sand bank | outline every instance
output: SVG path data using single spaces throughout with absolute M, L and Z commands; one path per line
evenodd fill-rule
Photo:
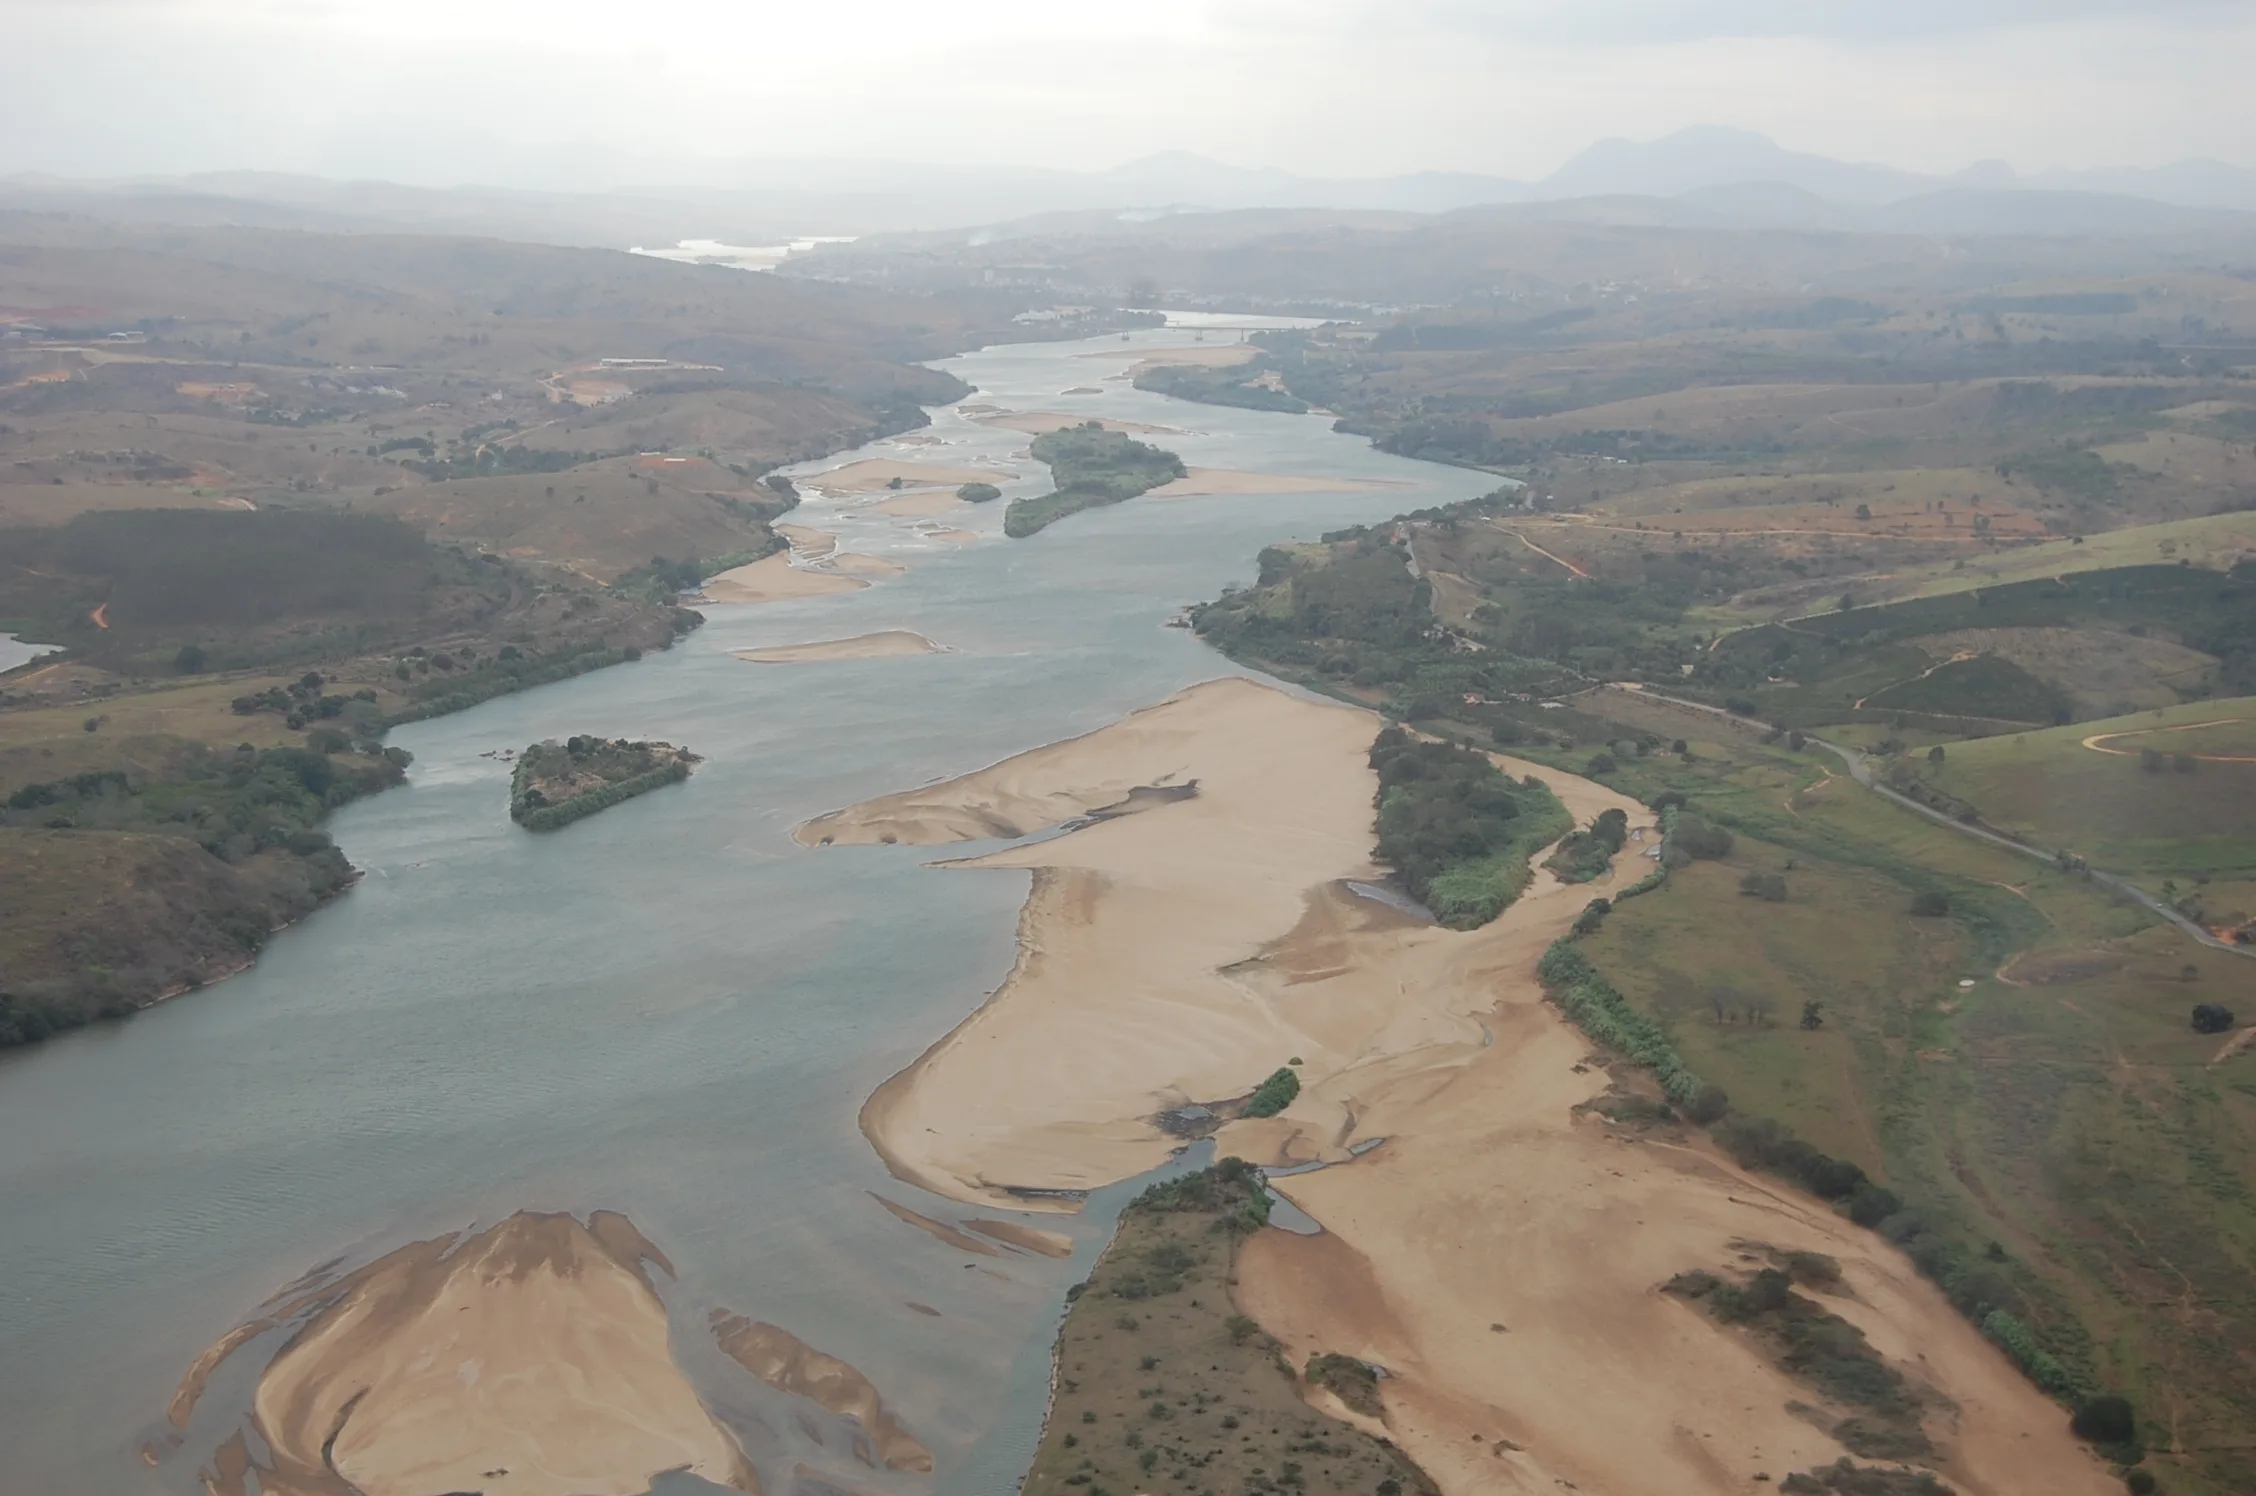
M 808 527 L 788 524 L 775 524 L 772 529 L 788 543 L 794 559 L 809 562 L 819 562 L 827 559 L 837 552 L 838 544 L 837 537 L 833 534 Z
M 1021 929 L 1022 959 L 995 998 L 868 1102 L 863 1126 L 898 1175 L 952 1197 L 1041 1207 L 1010 1189 L 1086 1189 L 1159 1163 L 1177 1145 L 1146 1119 L 1171 1105 L 1243 1094 L 1285 1059 L 1312 1047 L 1305 1015 L 1252 990 L 1231 969 L 1300 921 L 1311 884 L 1374 875 L 1368 860 L 1373 776 L 1363 761 L 1375 724 L 1367 713 L 1306 701 L 1242 678 L 1210 682 L 1082 738 L 1032 751 L 975 774 L 817 819 L 798 831 L 801 841 L 936 843 L 1022 834 L 1096 813 L 1136 807 L 1035 846 L 1005 850 L 959 866 L 1038 870 Z
M 886 1405 L 869 1379 L 849 1364 L 812 1347 L 781 1328 L 717 1310 L 711 1315 L 711 1328 L 717 1347 L 751 1373 L 774 1388 L 811 1400 L 828 1411 L 852 1420 L 874 1450 L 875 1460 L 859 1449 L 866 1463 L 881 1463 L 888 1469 L 930 1472 L 934 1466 L 931 1451 L 908 1431 Z
M 276 1304 L 259 1324 L 296 1327 L 258 1379 L 247 1420 L 265 1459 L 241 1461 L 267 1496 L 426 1496 L 435 1491 L 479 1491 L 488 1496 L 637 1496 L 658 1472 L 685 1468 L 713 1482 L 751 1493 L 758 1485 L 735 1440 L 711 1417 L 670 1355 L 666 1313 L 646 1269 L 665 1260 L 623 1217 L 598 1212 L 585 1226 L 569 1215 L 520 1214 L 474 1236 L 414 1242 L 337 1281 Z M 170 1411 L 183 1425 L 219 1356 L 197 1361 Z M 247 1339 L 238 1331 L 214 1348 L 223 1355 Z M 226 1447 L 241 1455 L 241 1429 Z
M 1174 1146 L 1147 1119 L 1164 1105 L 1239 1095 L 1288 1056 L 1302 1056 L 1303 1095 L 1280 1117 L 1225 1126 L 1218 1147 L 1263 1163 L 1333 1162 L 1279 1186 L 1326 1226 L 1321 1237 L 1262 1232 L 1239 1259 L 1240 1305 L 1283 1339 L 1295 1364 L 1320 1349 L 1384 1364 L 1388 1432 L 1454 1496 L 1577 1488 L 1630 1496 L 1723 1496 L 1838 1458 L 1842 1447 L 1784 1405 L 1811 1399 L 1744 1342 L 1656 1289 L 1678 1271 L 1739 1265 L 1739 1241 L 1823 1251 L 1839 1259 L 1855 1297 L 1827 1301 L 1909 1376 L 1940 1394 L 1928 1431 L 1950 1452 L 1945 1473 L 1969 1496 L 2042 1491 L 2098 1496 L 2119 1486 L 2067 1436 L 2064 1417 L 1887 1245 L 1815 1203 L 1742 1174 L 1696 1140 L 1629 1134 L 1573 1109 L 1609 1084 L 1586 1039 L 1540 1000 L 1533 963 L 1606 882 L 1571 888 L 1545 873 L 1501 919 L 1479 932 L 1448 932 L 1346 892 L 1338 880 L 1369 875 L 1372 717 L 1235 679 L 1201 686 L 1098 732 L 802 827 L 802 839 L 922 842 L 1016 834 L 1103 807 L 1137 784 L 1197 785 L 1195 795 L 953 866 L 1034 868 L 1016 968 L 989 1002 L 869 1099 L 862 1125 L 896 1174 L 964 1201 L 1010 1198 L 1009 1187 L 1088 1188 L 1149 1167 Z M 1548 781 L 1580 821 L 1617 806 L 1643 827 L 1652 816 L 1601 785 L 1502 757 L 1500 767 Z M 1350 1145 L 1383 1136 L 1387 1145 L 1353 1159 Z
M 955 488 L 967 482 L 992 481 L 996 475 L 993 469 L 946 466 L 871 458 L 848 463 L 837 468 L 797 478 L 799 485 L 836 493 L 858 493 L 885 490 L 898 478 L 902 486 Z
M 952 545 L 963 545 L 975 543 L 982 538 L 975 532 L 949 527 L 937 527 L 933 528 L 920 528 L 918 533 L 929 539 Z
M 881 577 L 901 574 L 907 569 L 899 563 L 859 553 L 840 551 L 829 557 L 829 564 L 842 574 L 858 577 Z
M 1041 435 L 1086 423 L 1093 418 L 1089 416 L 1054 412 L 1002 412 L 977 418 L 984 424 L 1032 435 Z M 1097 422 L 1107 431 L 1134 434 L 1157 433 L 1173 433 L 1177 429 L 1143 423 L 1105 419 Z
M 969 507 L 967 501 L 957 498 L 953 491 L 943 490 L 908 494 L 884 500 L 868 506 L 871 511 L 897 517 L 920 518 L 949 514 Z
M 799 663 L 943 653 L 942 647 L 920 634 L 903 630 L 888 630 L 848 638 L 736 651 L 736 657 L 750 662 L 768 664 Z
M 853 591 L 868 585 L 864 580 L 835 572 L 793 566 L 791 554 L 782 552 L 706 579 L 702 589 L 705 596 L 715 603 L 764 603 Z
M 1394 481 L 1315 475 L 1302 475 L 1195 468 L 1188 469 L 1186 476 L 1147 491 L 1145 498 L 1351 492 L 1408 486 Z

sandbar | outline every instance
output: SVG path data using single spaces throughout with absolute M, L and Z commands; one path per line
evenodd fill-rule
M 1143 497 L 1164 499 L 1203 496 L 1352 492 L 1408 486 L 1392 480 L 1362 479 L 1339 476 L 1282 474 L 1192 467 L 1184 477 L 1147 491 Z
M 789 545 L 794 558 L 811 562 L 817 562 L 830 558 L 838 549 L 838 540 L 834 534 L 799 525 L 777 524 L 772 527 Z
M 1096 417 L 1056 412 L 1004 412 L 977 418 L 984 424 L 1032 435 L 1040 435 L 1085 424 Z M 1173 433 L 1178 429 L 1135 422 L 1104 419 L 1097 422 L 1104 430 L 1123 433 Z
M 960 499 L 950 489 L 906 494 L 869 505 L 870 510 L 891 516 L 913 518 L 930 517 L 954 512 L 968 507 L 967 501 Z
M 904 630 L 888 630 L 845 638 L 736 651 L 736 658 L 754 663 L 777 664 L 880 658 L 943 652 L 943 648 L 923 635 Z
M 996 475 L 993 469 L 943 466 L 870 457 L 796 479 L 801 486 L 842 493 L 872 492 L 887 489 L 899 478 L 901 486 L 954 488 L 968 482 L 991 481 Z
M 975 543 L 982 538 L 978 533 L 950 527 L 936 527 L 932 528 L 919 528 L 918 533 L 930 539 L 952 545 L 963 545 Z
M 874 1448 L 877 1461 L 889 1469 L 929 1472 L 933 1469 L 933 1453 L 895 1417 L 869 1379 L 850 1364 L 820 1351 L 777 1326 L 716 1310 L 709 1319 L 716 1346 L 749 1372 L 779 1390 L 811 1400 L 828 1411 L 852 1420 Z
M 853 591 L 869 585 L 866 581 L 834 571 L 794 567 L 790 553 L 781 552 L 706 579 L 701 590 L 707 598 L 716 603 L 765 603 Z
M 1256 1234 L 1237 1261 L 1239 1306 L 1281 1339 L 1293 1364 L 1322 1349 L 1383 1364 L 1387 1431 L 1450 1495 L 1577 1488 L 1630 1496 L 1726 1496 L 1841 1457 L 1831 1436 L 1785 1409 L 1808 1396 L 1740 1338 L 1656 1290 L 1677 1271 L 1738 1266 L 1744 1241 L 1836 1256 L 1855 1296 L 1826 1302 L 1941 1398 L 1928 1429 L 1948 1451 L 1943 1473 L 1967 1496 L 2043 1491 L 2095 1496 L 2120 1485 L 2067 1434 L 2064 1417 L 1891 1246 L 1814 1201 L 1743 1173 L 1696 1136 L 1628 1134 L 1577 1108 L 1610 1084 L 1590 1042 L 1543 1001 L 1532 967 L 1608 880 L 1570 887 L 1545 871 L 1501 918 L 1477 932 L 1448 931 L 1347 891 L 1340 880 L 1370 877 L 1373 716 L 1244 680 L 1201 685 L 1106 728 L 951 781 L 868 803 L 800 828 L 801 840 L 938 842 L 1020 834 L 1104 810 L 1138 785 L 1196 789 L 951 867 L 1033 869 L 1014 970 L 989 1001 L 868 1100 L 862 1126 L 895 1174 L 962 1201 L 1069 1206 L 1012 1191 L 1090 1189 L 1151 1167 L 1177 1145 L 1150 1120 L 1164 1106 L 1239 1096 L 1290 1055 L 1302 1058 L 1303 1093 L 1279 1117 L 1226 1124 L 1216 1147 L 1263 1164 L 1327 1163 L 1277 1186 L 1324 1225 L 1324 1235 Z M 1600 784 L 1499 755 L 1499 768 L 1547 781 L 1580 822 L 1616 807 L 1645 829 L 1651 813 Z
M 478 1234 L 416 1242 L 271 1309 L 256 1325 L 292 1323 L 296 1329 L 259 1376 L 245 1425 L 237 1428 L 221 1468 L 255 1472 L 263 1496 L 425 1496 L 438 1491 L 479 1491 L 488 1496 L 639 1496 L 659 1472 L 682 1469 L 740 1491 L 757 1492 L 755 1476 L 733 1437 L 708 1412 L 671 1356 L 666 1312 L 648 1273 L 665 1260 L 623 1217 L 599 1212 L 584 1224 L 570 1215 L 522 1213 Z M 218 1359 L 245 1343 L 239 1329 L 193 1366 L 172 1411 L 182 1420 Z M 245 1427 L 263 1458 L 239 1460 Z
M 852 576 L 889 576 L 902 574 L 907 568 L 895 562 L 859 553 L 839 551 L 829 557 L 829 564 L 840 572 Z

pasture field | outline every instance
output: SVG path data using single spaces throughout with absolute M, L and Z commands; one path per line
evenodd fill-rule
M 1695 742 L 1692 762 L 1658 752 L 1625 762 L 1611 782 L 1638 794 L 1680 789 L 1698 813 L 1736 832 L 1729 855 L 1679 868 L 1659 891 L 1622 903 L 1584 945 L 1593 962 L 1634 1004 L 1662 1022 L 1691 1069 L 1730 1093 L 1734 1115 L 1772 1118 L 1823 1152 L 1858 1163 L 1927 1218 L 1993 1258 L 2013 1285 L 2017 1311 L 2088 1385 L 2119 1388 L 2137 1404 L 2163 1490 L 2220 1496 L 2256 1482 L 2256 1401 L 2242 1363 L 2256 1325 L 2256 1054 L 2190 1028 L 2192 1004 L 2217 1001 L 2256 1021 L 2256 961 L 2204 948 L 2077 874 L 1989 846 L 1907 813 L 1854 784 L 1831 757 L 1726 733 Z M 1604 692 L 1590 710 L 1619 711 L 1644 731 L 1665 723 L 1655 704 Z M 1739 891 L 1746 873 L 1779 873 L 1787 896 L 1776 902 Z M 1947 914 L 1913 915 L 1914 896 L 1942 894 Z M 1820 1027 L 1801 1028 L 1804 1002 L 1819 1002 Z
M 2162 879 L 2256 877 L 2256 696 L 2196 702 L 2102 721 L 1950 744 L 1940 765 L 1921 762 L 1921 773 L 1938 787 L 1978 808 L 1985 820 L 2048 847 L 2073 849 L 2097 865 L 2155 886 Z M 2148 750 L 2162 756 L 2159 764 L 2144 758 Z

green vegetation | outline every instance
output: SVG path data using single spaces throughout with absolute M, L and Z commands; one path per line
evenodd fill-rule
M 674 745 L 651 741 L 610 740 L 576 735 L 559 744 L 553 740 L 532 745 L 520 755 L 513 773 L 510 807 L 511 818 L 530 831 L 555 830 L 628 799 L 686 779 L 698 757 Z
M 1699 1122 L 1723 1116 L 1729 1105 L 1727 1094 L 1695 1074 L 1685 1063 L 1660 1025 L 1635 1009 L 1599 973 L 1570 937 L 1553 943 L 1536 968 L 1548 996 L 1591 1037 L 1653 1073 L 1666 1095 Z
M 1448 926 L 1467 930 L 1489 922 L 1514 900 L 1530 880 L 1529 856 L 1570 829 L 1572 821 L 1555 796 L 1538 781 L 1512 782 L 1486 756 L 1452 744 L 1414 740 L 1398 726 L 1380 732 L 1369 758 L 1379 777 L 1376 857 L 1393 867 L 1407 889 Z
M 2214 700 L 2061 728 L 1954 743 L 1940 764 L 1912 758 L 1889 765 L 1891 782 L 1925 788 L 2042 847 L 2068 850 L 2158 891 L 2167 881 L 2201 923 L 2232 930 L 2256 921 L 2256 903 L 2238 885 L 2256 878 L 2256 761 L 2256 700 L 2256 696 Z M 2188 767 L 2148 768 L 2143 753 L 2190 756 Z
M 1106 428 L 1093 420 L 1078 427 L 1068 427 L 1036 437 L 1030 447 L 1034 456 L 1051 467 L 1056 490 L 1038 498 L 1014 500 L 1005 513 L 1005 532 L 1013 538 L 1024 538 L 1060 519 L 1089 508 L 1118 503 L 1186 475 L 1186 470 L 1178 456 Z
M 1679 864 L 1658 894 L 1616 902 L 1604 925 L 1546 957 L 1545 983 L 1595 1036 L 1663 1072 L 1672 1061 L 1731 1093 L 1732 1114 L 1715 1136 L 1746 1165 L 1779 1175 L 1885 1235 L 2039 1386 L 2072 1405 L 2093 1390 L 2180 1410 L 2177 1436 L 2149 1453 L 2166 1489 L 2216 1496 L 2243 1488 L 2251 1474 L 2232 1431 L 2256 1426 L 2256 1400 L 2209 1316 L 2256 1317 L 2248 1140 L 2256 1089 L 2231 1063 L 2207 1069 L 2222 1040 L 2193 1032 L 2189 1007 L 2247 982 L 2242 958 L 2194 947 L 2069 868 L 2032 863 L 1909 816 L 1786 744 L 1615 692 L 1593 701 L 1634 729 L 1666 732 L 1672 715 L 1696 752 L 1625 761 L 1621 787 L 1668 806 L 1679 833 L 1693 816 L 1674 802 L 1688 796 L 1700 819 L 1732 836 L 1723 857 Z M 1744 880 L 1790 864 L 1791 897 L 1781 904 L 1743 896 Z M 1950 768 L 2011 740 L 1950 745 Z M 2176 1308 L 2190 1278 L 2203 1308 Z M 1815 1028 L 1792 1021 L 1815 1008 Z
M 960 486 L 957 492 L 957 498 L 972 503 L 982 503 L 991 502 L 1001 497 L 1001 490 L 995 485 L 983 482 L 969 482 Z
M 1627 842 L 1627 812 L 1613 808 L 1600 813 L 1589 827 L 1576 830 L 1565 838 L 1544 865 L 1566 883 L 1589 882 L 1611 869 L 1612 858 Z
M 1906 714 L 1952 724 L 1963 718 L 1982 732 L 2020 724 L 2044 728 L 2079 715 L 2063 682 L 2042 680 L 2005 658 L 1988 654 L 1932 661 L 1912 641 L 1942 635 L 1980 640 L 1983 632 L 2006 629 L 2074 629 L 2095 632 L 2094 649 L 2126 648 L 2145 638 L 2165 639 L 2216 662 L 2212 673 L 2192 686 L 2230 691 L 2256 689 L 2256 567 L 2242 567 L 2227 575 L 2183 566 L 2134 566 L 2084 572 L 1820 615 L 1731 633 L 1700 662 L 1691 680 L 1695 687 L 1719 694 L 1757 692 L 1763 718 L 1790 727 L 1849 722 L 1887 722 Z
M 1736 1284 L 1700 1269 L 1677 1275 L 1664 1290 L 1695 1305 L 1720 1322 L 1743 1329 L 1779 1368 L 1832 1406 L 1821 1424 L 1854 1455 L 1900 1461 L 1924 1461 L 1936 1453 L 1921 1425 L 1926 1396 L 1876 1353 L 1858 1328 L 1794 1289 L 1794 1277 L 1780 1267 L 1763 1267 Z
M 1785 1496 L 1952 1496 L 1953 1489 L 1926 1470 L 1857 1465 L 1845 1456 L 1830 1466 L 1787 1475 L 1778 1487 Z
M 1113 1241 L 1085 1283 L 1074 1288 L 1056 1348 L 1054 1400 L 1024 1490 L 1036 1496 L 1128 1496 L 1179 1484 L 1184 1490 L 1246 1492 L 1257 1496 L 1430 1496 L 1435 1487 L 1390 1444 L 1314 1412 L 1303 1399 L 1304 1386 L 1275 1341 L 1232 1307 L 1230 1287 L 1239 1243 L 1266 1221 L 1268 1196 L 1258 1170 L 1235 1158 L 1150 1187 L 1122 1213 Z M 1350 1406 L 1376 1408 L 1377 1382 L 1369 1368 L 1346 1358 L 1316 1357 L 1305 1385 L 1350 1388 Z
M 1212 368 L 1203 366 L 1160 364 L 1138 373 L 1134 381 L 1136 388 L 1199 403 L 1304 415 L 1310 409 L 1308 402 L 1269 384 L 1258 382 L 1269 369 L 1265 359 L 1250 364 Z
M 1243 1113 L 1246 1117 L 1263 1118 L 1277 1116 L 1296 1099 L 1301 1089 L 1298 1073 L 1288 1066 L 1281 1067 L 1264 1080 L 1247 1101 Z
M 1307 1385 L 1331 1391 L 1349 1410 L 1374 1418 L 1383 1418 L 1384 1411 L 1376 1373 L 1368 1363 L 1337 1353 L 1319 1353 L 1310 1357 L 1304 1376 Z
M 199 743 L 154 744 L 147 768 L 89 771 L 61 780 L 18 784 L 0 805 L 0 1040 L 0 1047 L 31 1042 L 100 1018 L 121 1016 L 161 994 L 201 985 L 245 965 L 273 932 L 347 886 L 356 874 L 318 825 L 331 808 L 401 781 L 407 755 L 364 739 L 358 751 L 345 752 L 341 732 L 334 753 L 291 747 L 214 751 Z M 102 888 L 94 900 L 77 891 Z

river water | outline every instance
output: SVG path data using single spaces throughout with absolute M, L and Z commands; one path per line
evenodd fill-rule
M 889 1178 L 855 1127 L 870 1090 L 973 1008 L 1009 970 L 1024 873 L 930 871 L 915 848 L 796 849 L 789 828 L 818 811 L 973 768 L 1094 726 L 1233 667 L 1168 620 L 1185 604 L 1250 579 L 1260 546 L 1480 493 L 1493 479 L 1378 454 L 1322 419 L 1189 405 L 1135 390 L 1118 376 L 1145 350 L 1237 335 L 1158 330 L 1082 342 L 998 347 L 943 363 L 980 391 L 965 403 L 1149 421 L 1194 466 L 1380 479 L 1400 486 L 1349 493 L 1141 500 L 1075 516 L 1024 542 L 1000 539 L 1001 503 L 944 522 L 984 532 L 977 544 L 947 545 L 913 522 L 815 493 L 792 519 L 910 567 L 861 592 L 762 606 L 708 606 L 709 623 L 669 652 L 394 732 L 417 757 L 407 785 L 342 811 L 332 829 L 365 878 L 351 893 L 274 940 L 253 971 L 117 1024 L 0 1060 L 0 1492 L 195 1492 L 195 1468 L 229 1425 L 260 1356 L 240 1354 L 213 1386 L 180 1455 L 151 1468 L 139 1458 L 179 1374 L 201 1349 L 304 1270 L 527 1209 L 622 1210 L 673 1258 L 681 1280 L 666 1291 L 684 1364 L 771 1478 L 813 1451 L 780 1399 L 719 1359 L 701 1325 L 715 1305 L 777 1323 L 865 1371 L 939 1457 L 938 1473 L 878 1487 L 977 1496 L 1013 1488 L 1037 1437 L 1051 1339 L 1065 1287 L 1085 1275 L 1121 1189 L 1079 1217 L 1041 1217 L 1077 1239 L 1073 1261 L 970 1259 L 886 1214 L 868 1192 L 955 1219 L 949 1207 Z M 685 742 L 707 760 L 689 781 L 540 838 L 508 822 L 503 749 L 578 731 Z M 864 456 L 991 467 L 1009 495 L 1044 489 L 1023 437 L 941 408 L 930 429 L 797 469 L 801 478 Z M 793 666 L 747 665 L 733 649 L 911 628 L 950 647 L 944 655 Z

